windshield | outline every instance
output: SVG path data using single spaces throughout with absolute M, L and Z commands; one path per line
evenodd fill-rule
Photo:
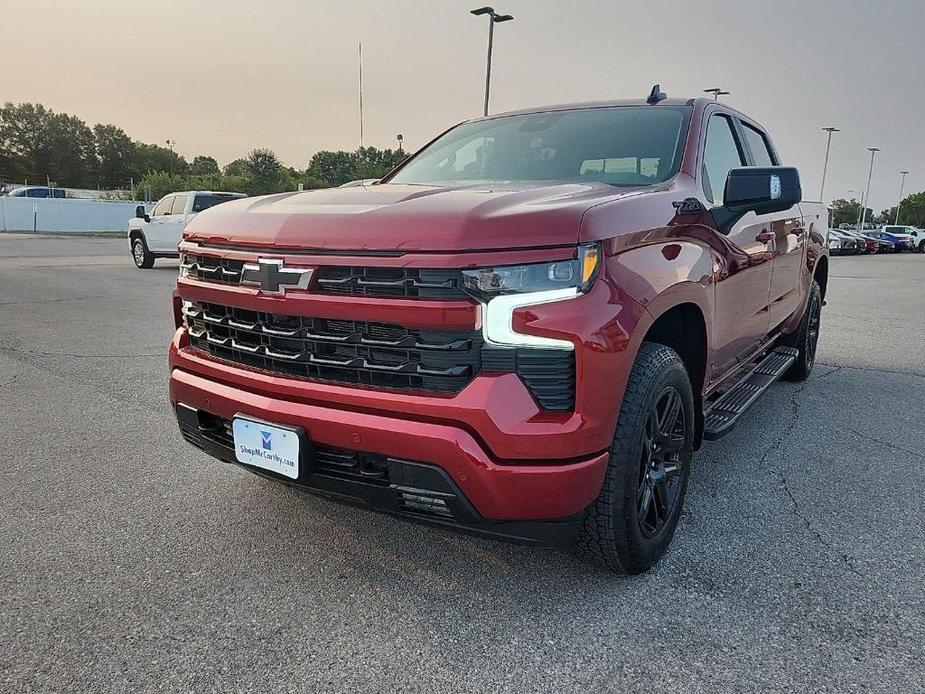
M 670 179 L 678 170 L 690 111 L 688 107 L 641 106 L 596 108 L 511 116 L 462 124 L 446 133 L 418 154 L 386 182 L 413 184 L 450 184 L 462 182 L 556 181 L 596 181 L 618 186 L 650 185 Z

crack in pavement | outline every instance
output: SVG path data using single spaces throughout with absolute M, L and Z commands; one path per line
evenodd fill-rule
M 862 576 L 854 564 L 854 558 L 847 554 L 841 552 L 824 538 L 820 532 L 816 530 L 809 518 L 802 511 L 798 502 L 789 485 L 789 481 L 779 462 L 772 460 L 771 456 L 781 450 L 790 431 L 789 427 L 778 435 L 773 445 L 768 448 L 758 460 L 758 465 L 768 464 L 778 478 L 784 491 L 792 506 L 792 515 L 801 520 L 808 532 L 822 545 L 832 553 L 840 557 L 841 561 L 848 570 L 858 576 Z M 809 382 L 805 381 L 790 395 L 791 409 L 791 421 L 796 421 L 801 406 L 797 398 L 807 386 Z M 836 372 L 834 370 L 819 377 L 824 378 Z
M 924 454 L 882 440 L 872 436 L 865 434 L 853 429 L 848 429 L 848 432 L 858 437 L 878 444 L 890 449 L 903 452 L 919 458 L 925 458 Z
M 0 352 L 4 351 L 8 352 L 41 356 L 65 356 L 75 358 L 125 358 L 148 357 L 167 357 L 167 350 L 162 350 L 155 353 L 104 354 L 80 354 L 65 352 L 51 352 L 22 349 L 6 346 L 0 346 Z
M 0 306 L 34 305 L 35 304 L 47 304 L 64 302 L 69 301 L 80 301 L 104 298 L 109 298 L 109 295 L 93 295 L 95 296 L 75 297 L 67 297 L 55 299 L 37 300 L 18 301 L 0 302 Z
M 868 371 L 913 376 L 920 378 L 925 378 L 925 373 L 921 373 L 914 371 L 904 371 L 892 369 L 885 369 L 867 366 L 856 366 L 823 362 L 817 361 L 816 363 L 820 365 L 837 367 L 841 369 L 847 369 Z

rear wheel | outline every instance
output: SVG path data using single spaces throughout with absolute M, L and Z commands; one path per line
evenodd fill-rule
M 786 346 L 795 347 L 799 352 L 795 361 L 783 376 L 784 380 L 801 381 L 806 379 L 814 366 L 820 326 L 822 301 L 821 290 L 818 283 L 813 280 L 808 301 L 803 317 L 797 330 L 784 338 L 780 343 Z
M 620 573 L 633 574 L 644 572 L 657 563 L 670 543 L 678 523 L 687 486 L 694 439 L 694 406 L 690 380 L 686 369 L 675 351 L 666 346 L 653 343 L 643 343 L 635 362 L 625 391 L 603 485 L 598 498 L 589 508 L 580 533 L 577 549 L 580 556 Z
M 919 243 L 918 248 L 918 252 L 921 253 L 925 253 L 925 240 L 924 240 Z
M 149 251 L 143 237 L 137 235 L 132 243 L 132 254 L 133 260 L 136 266 L 141 269 L 148 269 L 154 266 L 155 256 Z

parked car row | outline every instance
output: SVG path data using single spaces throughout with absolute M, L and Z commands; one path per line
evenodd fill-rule
M 925 231 L 913 227 L 892 225 L 877 229 L 866 229 L 862 232 L 845 229 L 830 229 L 828 233 L 828 246 L 831 255 L 848 255 L 864 253 L 914 251 L 925 253 Z

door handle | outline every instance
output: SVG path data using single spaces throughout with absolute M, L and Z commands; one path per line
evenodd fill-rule
M 762 243 L 769 243 L 774 239 L 775 235 L 770 230 L 764 229 L 756 235 L 755 240 Z

